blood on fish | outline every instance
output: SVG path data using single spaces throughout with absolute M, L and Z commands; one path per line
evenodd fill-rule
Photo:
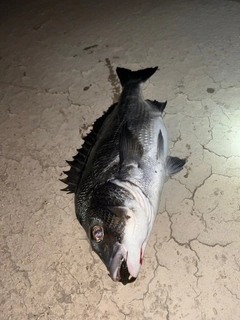
M 143 254 L 142 249 L 141 247 L 140 256 L 140 265 L 142 265 L 143 259 Z

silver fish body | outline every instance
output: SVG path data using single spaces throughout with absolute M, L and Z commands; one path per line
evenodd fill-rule
M 183 168 L 186 160 L 168 156 L 168 143 L 167 132 L 161 116 L 166 104 L 155 101 L 145 100 L 142 95 L 140 84 L 148 79 L 157 69 L 157 67 L 134 71 L 122 68 L 117 68 L 117 73 L 123 87 L 119 102 L 111 106 L 107 112 L 95 122 L 92 132 L 85 138 L 85 142 L 72 162 L 68 162 L 72 168 L 66 173 L 68 177 L 63 180 L 68 186 L 63 190 L 75 193 L 75 205 L 77 218 L 85 230 L 90 241 L 92 248 L 100 257 L 109 271 L 111 278 L 124 284 L 134 281 L 137 277 L 141 266 L 145 249 L 150 236 L 154 221 L 157 214 L 162 190 L 166 175 L 174 174 Z

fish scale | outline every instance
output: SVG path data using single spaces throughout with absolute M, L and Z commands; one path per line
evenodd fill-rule
M 71 169 L 64 173 L 68 176 L 62 181 L 68 185 L 64 190 L 75 193 L 75 205 L 76 215 L 80 223 L 85 230 L 92 248 L 101 259 L 108 270 L 112 280 L 121 282 L 125 284 L 133 282 L 138 276 L 143 259 L 145 249 L 147 245 L 158 209 L 160 198 L 166 175 L 177 173 L 183 168 L 186 160 L 168 156 L 168 143 L 167 132 L 161 116 L 167 103 L 154 100 L 144 100 L 140 85 L 156 72 L 157 67 L 134 71 L 123 68 L 117 68 L 117 73 L 123 88 L 120 98 L 118 103 L 113 104 L 103 116 L 96 120 L 90 133 L 84 140 L 84 144 L 72 161 L 67 161 Z

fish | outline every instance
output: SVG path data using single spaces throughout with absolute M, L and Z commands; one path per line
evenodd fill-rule
M 167 131 L 163 121 L 163 112 L 167 103 L 144 99 L 141 86 L 157 71 L 158 67 L 142 69 L 137 71 L 132 71 L 125 68 L 119 67 L 115 70 L 122 86 L 122 91 L 118 102 L 114 103 L 103 115 L 94 122 L 92 130 L 84 139 L 84 143 L 72 160 L 67 162 L 70 166 L 69 170 L 63 172 L 68 176 L 61 181 L 68 185 L 62 190 L 75 194 L 75 209 L 77 218 L 84 229 L 89 240 L 93 251 L 97 254 L 105 265 L 112 280 L 126 285 L 135 281 L 139 274 L 146 248 L 158 210 L 163 187 L 166 177 L 176 173 L 183 169 L 186 160 L 168 155 L 168 140 Z

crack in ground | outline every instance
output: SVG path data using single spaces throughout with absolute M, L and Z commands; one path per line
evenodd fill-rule
M 194 101 L 199 102 L 201 103 L 202 102 L 202 98 L 197 99 L 195 98 L 194 100 L 189 98 L 188 94 L 186 92 L 182 94 L 185 95 L 186 100 L 190 102 L 196 102 Z M 187 81 L 186 84 L 188 83 Z
M 218 157 L 228 159 L 236 157 L 238 158 L 240 156 L 233 155 L 229 156 L 223 155 L 221 155 L 214 151 L 206 147 L 206 145 L 202 145 L 203 149 L 203 150 L 207 150 L 208 152 L 212 153 Z M 208 144 L 210 141 L 207 143 Z
M 198 288 L 198 283 L 200 277 L 202 277 L 197 275 L 199 271 L 199 266 L 200 258 L 197 252 L 197 251 L 192 248 L 191 243 L 192 241 L 196 241 L 199 242 L 197 238 L 195 239 L 193 239 L 189 241 L 189 247 L 192 252 L 194 252 L 194 255 L 195 253 L 197 259 L 196 260 L 195 264 L 196 270 L 197 271 L 193 273 L 193 274 L 196 279 L 196 285 Z
M 164 304 L 165 308 L 167 312 L 166 316 L 166 320 L 170 320 L 170 312 L 169 307 L 167 302 L 168 300 L 169 294 L 168 296 L 168 291 L 166 290 L 167 291 L 167 295 L 166 300 Z
M 145 298 L 145 296 L 149 293 L 149 289 L 152 282 L 155 278 L 157 269 L 158 269 L 158 265 L 159 261 L 158 260 L 156 246 L 157 240 L 157 236 L 155 236 L 155 242 L 153 246 L 153 248 L 155 252 L 155 255 L 154 253 L 157 263 L 157 264 L 153 271 L 153 275 L 151 279 L 148 281 L 147 288 L 145 293 L 143 293 L 143 302 Z
M 153 275 L 151 279 L 148 282 L 146 291 L 143 294 L 143 299 L 133 299 L 132 301 L 136 300 L 138 301 L 142 301 L 144 306 L 144 301 L 146 297 L 149 292 L 150 286 L 152 283 L 155 278 L 156 280 L 156 274 L 158 267 L 162 267 L 167 269 L 168 270 L 169 270 L 166 266 L 160 263 L 158 258 L 157 253 L 156 245 L 158 240 L 157 241 L 157 236 L 155 236 L 155 241 L 153 247 L 155 254 L 155 258 L 157 262 L 157 264 L 153 271 Z M 166 306 L 168 314 L 169 313 L 168 306 L 167 307 Z M 165 241 L 163 242 L 167 242 L 169 241 Z M 168 292 L 167 293 L 168 295 Z M 167 302 L 167 299 L 166 300 Z
M 228 223 L 232 222 L 236 223 L 240 223 L 240 221 L 238 220 L 230 219 L 232 220 L 219 220 L 219 224 L 222 223 Z
M 230 294 L 238 300 L 240 300 L 240 298 L 237 294 L 232 292 L 227 286 L 228 285 L 224 285 L 224 286 L 229 293 L 230 291 Z
M 193 209 L 195 205 L 195 195 L 198 189 L 202 187 L 205 183 L 212 175 L 213 174 L 212 171 L 212 166 L 211 168 L 211 173 L 204 179 L 202 183 L 195 188 L 192 193 L 192 197 L 191 195 L 190 200 L 194 201 L 193 202 Z
M 208 124 L 211 136 L 210 140 L 205 144 L 207 144 L 211 141 L 213 140 L 213 129 L 211 123 L 210 117 L 208 115 L 207 120 L 208 118 Z
M 227 115 L 221 106 L 218 107 L 220 108 L 222 112 L 229 121 L 231 121 L 231 120 Z M 231 113 L 230 112 L 230 114 L 231 114 Z
M 33 91 L 36 91 L 40 93 L 41 92 L 48 92 L 45 90 L 49 90 L 48 89 L 36 87 L 32 87 L 23 85 L 10 83 L 6 82 L 0 81 L 0 84 L 6 85 L 11 87 L 11 86 L 16 88 L 25 89 Z
M 235 264 L 237 265 L 237 271 L 239 271 L 240 273 L 240 265 L 237 260 L 236 255 L 233 255 Z
M 175 146 L 175 145 L 177 142 L 182 140 L 181 134 L 180 130 L 177 131 L 179 131 L 179 135 L 175 140 L 171 140 L 173 143 L 173 147 L 172 145 L 171 151 Z
M 111 302 L 115 305 L 118 310 L 124 317 L 124 319 L 127 319 L 127 315 L 129 315 L 131 312 L 128 314 L 125 314 L 114 300 L 110 298 Z
M 193 274 L 196 279 L 196 285 L 198 288 L 198 281 L 200 277 L 197 275 L 199 271 L 199 266 L 200 258 L 196 250 L 193 249 L 191 245 L 191 242 L 195 241 L 199 241 L 197 242 L 202 243 L 198 240 L 198 236 L 192 239 L 188 239 L 190 240 L 187 242 L 182 243 L 176 239 L 173 235 L 173 229 L 172 227 L 173 223 L 170 216 L 168 214 L 170 222 L 171 222 L 170 227 L 170 239 L 171 239 L 180 246 L 182 247 L 186 247 L 186 246 L 193 252 L 196 257 L 195 263 L 196 270 Z
M 74 102 L 70 97 L 71 93 L 70 93 L 69 89 L 65 92 L 60 93 L 60 94 L 64 94 L 68 96 L 66 97 L 68 102 L 71 102 L 69 103 L 73 106 L 81 107 L 83 106 L 90 109 L 92 113 L 94 112 L 92 108 L 92 106 L 78 103 Z M 57 94 L 59 93 L 49 93 L 52 94 Z
M 185 183 L 181 182 L 177 177 L 178 176 L 169 176 L 168 179 L 176 181 L 181 185 L 184 186 L 187 191 L 192 194 L 192 191 L 187 187 Z M 191 199 L 189 198 L 184 198 L 182 201 L 182 202 L 187 199 Z
M 205 246 L 213 248 L 217 246 L 225 248 L 226 247 L 233 243 L 233 241 L 223 244 L 217 243 L 211 244 L 205 243 L 197 239 L 196 239 L 199 243 Z
M 157 253 L 158 252 L 156 248 L 156 246 L 158 239 L 157 241 L 157 237 L 156 235 L 156 240 L 153 246 L 155 253 L 155 259 L 156 257 L 157 264 L 156 268 L 154 270 L 154 274 L 153 278 L 154 278 L 157 270 L 159 266 L 165 268 L 169 271 L 171 269 L 169 269 L 164 265 L 160 263 L 158 258 Z M 168 241 L 164 241 L 164 242 L 168 242 L 169 240 Z M 151 280 L 152 282 L 152 279 Z
M 65 269 L 68 273 L 76 282 L 79 286 L 80 288 L 80 284 L 76 277 L 73 275 L 67 267 L 64 266 L 66 265 L 62 265 L 63 269 Z

